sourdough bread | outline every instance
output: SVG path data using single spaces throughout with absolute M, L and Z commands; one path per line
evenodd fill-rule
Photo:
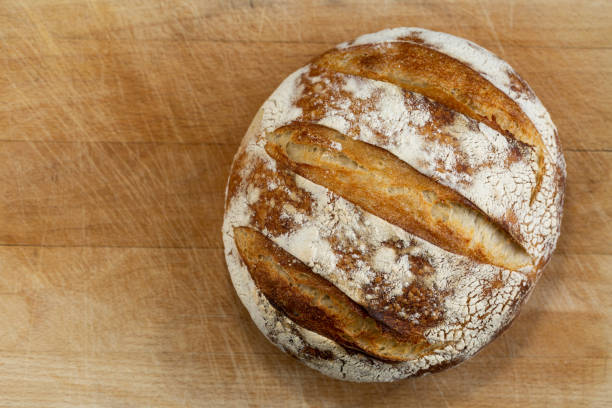
M 329 376 L 354 381 L 390 381 L 438 370 L 459 363 L 477 352 L 509 325 L 528 296 L 554 250 L 560 229 L 565 178 L 565 165 L 554 124 L 533 91 L 504 61 L 469 41 L 446 34 L 415 28 L 399 28 L 362 36 L 352 42 L 340 44 L 290 75 L 263 105 L 252 122 L 235 157 L 227 187 L 223 233 L 226 260 L 235 289 L 259 329 L 280 348 Z

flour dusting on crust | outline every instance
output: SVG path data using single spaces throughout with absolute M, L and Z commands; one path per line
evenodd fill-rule
M 422 173 L 450 187 L 467 198 L 491 217 L 505 226 L 532 256 L 542 255 L 547 256 L 547 252 L 542 250 L 544 241 L 552 239 L 550 232 L 556 225 L 546 228 L 547 222 L 541 225 L 511 222 L 516 219 L 523 219 L 535 209 L 530 204 L 531 192 L 536 184 L 537 159 L 533 149 L 509 139 L 487 126 L 459 113 L 452 112 L 420 95 L 405 91 L 390 83 L 333 72 L 318 73 L 316 68 L 312 67 L 302 75 L 297 103 L 305 106 L 299 120 L 312 121 L 329 127 L 354 138 L 382 148 L 392 153 Z M 317 98 L 326 102 L 325 108 L 307 106 L 299 102 L 313 99 L 315 94 Z M 440 126 L 436 117 L 444 114 L 446 123 Z M 318 82 L 313 83 L 310 76 L 317 71 Z M 551 203 L 536 201 L 536 205 L 544 207 Z M 355 97 L 355 89 L 360 89 L 359 97 Z M 547 177 L 542 185 L 547 186 L 550 181 Z M 289 118 L 283 118 L 281 122 L 290 122 Z M 552 214 L 549 218 L 552 222 L 556 219 Z M 314 85 L 323 82 L 324 87 Z

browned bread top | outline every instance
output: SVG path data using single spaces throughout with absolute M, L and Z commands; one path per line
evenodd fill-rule
M 236 290 L 258 326 L 275 344 L 328 375 L 356 381 L 387 381 L 447 367 L 473 355 L 511 322 L 550 257 L 558 236 L 562 209 L 565 168 L 553 123 L 531 90 L 505 62 L 464 39 L 419 29 L 395 29 L 364 36 L 331 50 L 288 77 L 261 108 L 248 131 L 233 164 L 228 186 L 223 234 L 227 262 Z

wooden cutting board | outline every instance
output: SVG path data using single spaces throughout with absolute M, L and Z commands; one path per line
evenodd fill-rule
M 612 2 L 563 0 L 383 2 L 355 1 L 248 1 L 0 0 L 0 406 L 22 407 L 379 406 L 610 406 L 612 399 L 611 337 L 612 333 L 612 135 Z M 511 329 L 468 363 L 440 374 L 388 384 L 353 384 L 330 380 L 281 353 L 260 335 L 235 295 L 225 267 L 220 236 L 224 188 L 231 160 L 254 112 L 285 76 L 334 44 L 367 32 L 399 26 L 421 26 L 469 38 L 508 60 L 526 78 L 549 109 L 558 127 L 569 169 L 563 231 L 556 254 L 526 307 Z

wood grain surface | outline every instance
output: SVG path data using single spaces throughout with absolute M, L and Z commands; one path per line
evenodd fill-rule
M 0 0 L 0 383 L 0 406 L 4 407 L 403 406 L 485 407 L 489 406 L 598 407 L 612 406 L 611 340 L 612 336 L 612 80 L 612 1 L 537 0 L 485 1 L 248 1 Z M 223 258 L 221 232 L 224 188 L 231 160 L 254 112 L 285 76 L 331 46 L 358 35 L 393 26 L 417 26 L 444 31 L 473 40 L 508 60 L 535 89 L 557 124 L 568 164 L 568 182 L 563 229 L 557 252 L 531 298 L 513 327 L 473 359 L 444 373 L 388 384 L 352 384 L 328 379 L 278 351 L 260 335 L 234 293 Z

